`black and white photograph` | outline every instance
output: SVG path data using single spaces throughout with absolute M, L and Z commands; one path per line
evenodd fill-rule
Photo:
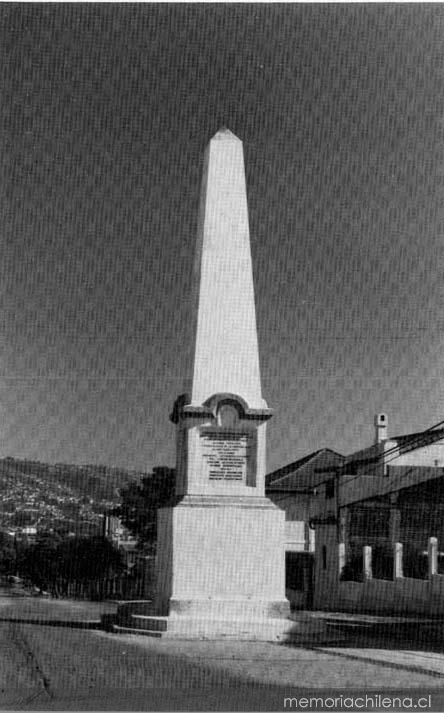
M 0 2 L 0 711 L 441 711 L 444 702 L 444 3 Z

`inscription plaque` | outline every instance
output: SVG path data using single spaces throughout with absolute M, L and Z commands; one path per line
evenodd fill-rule
M 253 437 L 251 433 L 244 431 L 233 431 L 225 430 L 206 430 L 201 432 L 202 450 L 203 459 L 207 466 L 208 478 L 212 480 L 246 481 L 249 458 Z

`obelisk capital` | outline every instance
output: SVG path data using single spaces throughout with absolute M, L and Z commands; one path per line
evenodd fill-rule
M 214 135 L 211 140 L 224 141 L 234 141 L 242 143 L 241 139 L 238 138 L 235 134 L 231 132 L 232 131 L 223 125 Z

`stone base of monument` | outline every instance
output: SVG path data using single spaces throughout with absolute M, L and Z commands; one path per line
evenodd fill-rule
M 281 596 L 284 589 L 284 562 L 283 533 L 285 514 L 265 497 L 222 497 L 186 496 L 174 507 L 159 510 L 158 521 L 157 593 L 156 602 L 128 602 L 119 606 L 116 624 L 118 631 L 131 630 L 174 638 L 223 638 L 277 641 L 287 639 L 295 625 L 290 619 L 289 601 Z
M 160 638 L 172 638 L 186 640 L 192 639 L 261 641 L 294 643 L 300 645 L 340 644 L 347 638 L 341 628 L 327 618 L 316 616 L 316 613 L 300 611 L 291 613 L 289 617 L 262 617 L 254 618 L 250 616 L 225 619 L 172 614 L 171 616 L 157 616 L 152 613 L 152 602 L 130 601 L 119 603 L 117 615 L 112 622 L 106 622 L 106 630 L 118 634 L 134 634 Z M 226 608 L 228 602 L 222 602 L 220 611 Z
M 219 612 L 225 614 L 225 618 L 215 618 L 207 616 L 172 615 L 168 616 L 157 616 L 153 614 L 137 614 L 138 608 L 131 602 L 120 604 L 118 613 L 110 629 L 116 633 L 123 633 L 142 634 L 166 638 L 189 639 L 225 639 L 279 641 L 288 640 L 295 628 L 294 622 L 287 618 L 279 618 L 265 617 L 255 618 L 251 616 L 245 617 L 228 617 L 229 612 L 225 601 L 219 608 Z M 138 609 L 146 612 L 147 607 L 142 606 Z
M 169 617 L 166 629 L 163 636 L 167 638 L 196 639 L 226 639 L 243 640 L 282 641 L 287 639 L 293 627 L 290 620 L 275 619 L 247 620 L 219 620 L 191 618 L 184 617 L 176 618 Z
M 286 617 L 289 613 L 289 602 L 281 596 L 284 591 L 285 554 L 282 546 L 285 514 L 265 497 L 196 496 L 186 495 L 175 507 L 159 510 L 158 518 L 157 592 L 156 605 L 157 614 L 168 616 L 167 636 L 208 637 L 231 636 L 241 638 L 279 638 L 286 625 Z
M 288 601 L 266 601 L 250 599 L 195 599 L 191 600 L 170 600 L 170 611 L 164 636 L 171 638 L 209 638 L 213 639 L 226 638 L 254 640 L 281 640 L 292 627 L 292 622 L 286 617 L 289 613 L 289 606 Z

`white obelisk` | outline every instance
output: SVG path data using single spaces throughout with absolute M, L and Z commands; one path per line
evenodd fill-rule
M 177 399 L 172 417 L 177 426 L 177 504 L 159 511 L 157 571 L 157 611 L 168 616 L 167 636 L 202 636 L 276 639 L 282 634 L 289 602 L 285 599 L 284 513 L 264 497 L 266 422 L 271 415 L 261 391 L 253 280 L 242 142 L 227 129 L 221 129 L 211 140 L 206 150 L 198 224 L 196 259 L 194 273 L 191 323 L 195 344 L 191 393 Z

